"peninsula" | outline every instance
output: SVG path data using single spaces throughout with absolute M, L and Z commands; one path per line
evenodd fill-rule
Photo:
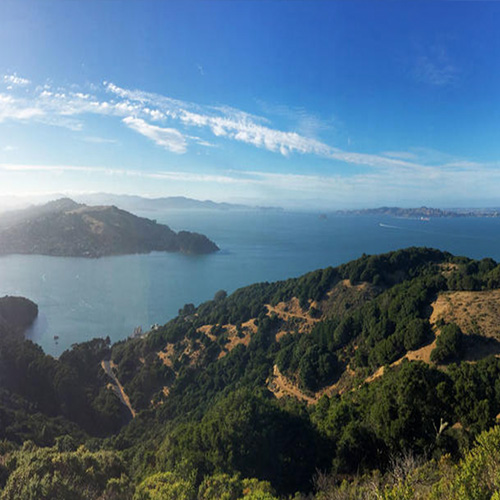
M 39 254 L 44 255 L 94 258 L 103 256 L 144 253 L 156 251 L 177 252 L 188 254 L 205 254 L 219 251 L 217 245 L 202 234 L 184 231 L 176 233 L 167 226 L 146 218 L 142 218 L 113 206 L 91 206 L 77 203 L 67 197 L 46 204 L 3 214 L 0 218 L 0 255 L 13 254 Z

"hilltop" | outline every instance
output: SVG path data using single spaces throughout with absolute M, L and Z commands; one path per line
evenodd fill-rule
M 225 490 L 233 493 L 226 498 L 286 498 L 298 491 L 318 500 L 329 498 L 473 498 L 459 492 L 477 482 L 486 493 L 476 498 L 489 498 L 497 483 L 484 483 L 480 478 L 500 469 L 500 458 L 493 453 L 500 435 L 493 427 L 500 412 L 500 316 L 500 265 L 491 259 L 474 260 L 427 248 L 411 248 L 381 255 L 365 256 L 343 265 L 314 271 L 301 277 L 273 283 L 260 283 L 226 294 L 223 290 L 201 305 L 186 304 L 175 319 L 141 336 L 111 345 L 108 339 L 78 344 L 55 360 L 29 341 L 0 339 L 0 439 L 0 487 L 5 486 L 2 498 L 41 498 L 41 484 L 50 484 L 52 495 L 68 489 L 86 498 L 175 498 L 178 491 L 187 499 L 217 500 Z M 36 496 L 16 496 L 21 490 Z M 477 435 L 481 440 L 469 454 Z M 46 466 L 35 470 L 33 463 L 42 463 Z M 488 459 L 475 463 L 481 453 Z M 19 446 L 29 438 L 34 444 Z M 96 491 L 88 495 L 89 483 Z M 95 478 L 85 475 L 90 468 Z
M 178 252 L 190 254 L 202 254 L 216 252 L 219 248 L 204 235 L 185 231 L 175 232 L 165 225 L 159 224 L 152 220 L 139 217 L 113 206 L 90 206 L 77 203 L 67 197 L 42 205 L 7 213 L 0 215 L 0 254 L 38 254 L 56 256 L 87 257 L 98 257 L 110 255 L 145 253 L 155 251 Z

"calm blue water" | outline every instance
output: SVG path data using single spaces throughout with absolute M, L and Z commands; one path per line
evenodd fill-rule
M 308 271 L 345 262 L 358 257 L 363 253 L 379 253 L 415 245 L 433 247 L 476 258 L 489 256 L 500 261 L 500 219 L 459 218 L 424 221 L 377 217 L 329 216 L 325 221 L 315 214 L 277 212 L 171 212 L 140 214 L 168 224 L 175 230 L 184 229 L 205 233 L 221 247 L 222 252 L 207 256 L 189 256 L 161 253 L 103 258 L 95 260 L 36 256 L 9 256 L 0 258 L 0 297 L 6 294 L 27 296 L 39 304 L 40 315 L 29 336 L 43 347 L 46 352 L 57 356 L 72 344 L 108 334 L 114 342 L 130 335 L 137 325 L 148 329 L 152 323 L 163 323 L 175 316 L 179 308 L 189 301 L 196 304 L 211 298 L 220 288 L 230 292 L 240 287 L 259 281 L 271 281 L 298 276 Z

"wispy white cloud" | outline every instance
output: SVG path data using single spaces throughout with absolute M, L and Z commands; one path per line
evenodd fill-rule
M 18 76 L 14 73 L 14 74 L 3 75 L 3 81 L 7 84 L 11 86 L 26 86 L 30 84 L 30 80 Z
M 217 138 L 237 141 L 286 156 L 293 154 L 310 154 L 344 163 L 375 168 L 397 168 L 408 169 L 421 168 L 415 155 L 404 158 L 402 154 L 397 157 L 388 157 L 381 154 L 370 154 L 345 151 L 327 144 L 312 137 L 308 137 L 293 131 L 284 131 L 271 127 L 268 119 L 250 114 L 233 108 L 227 107 L 202 106 L 194 103 L 177 100 L 157 94 L 136 90 L 130 90 L 124 89 L 112 83 L 106 83 L 106 88 L 111 94 L 121 97 L 130 106 L 140 109 L 145 107 L 149 110 L 154 109 L 167 120 L 181 122 L 184 127 L 195 127 L 208 130 Z M 407 161 L 411 159 L 416 161 Z
M 308 153 L 324 155 L 331 151 L 327 145 L 294 132 L 281 131 L 264 125 L 265 119 L 228 107 L 205 107 L 146 92 L 123 89 L 111 83 L 105 83 L 105 88 L 115 99 L 100 99 L 92 95 L 60 89 L 42 88 L 34 95 L 29 98 L 4 94 L 0 95 L 0 122 L 8 119 L 21 120 L 33 119 L 53 125 L 64 126 L 76 131 L 83 128 L 79 119 L 88 114 L 108 115 L 120 117 L 134 130 L 147 136 L 170 151 L 183 153 L 187 147 L 187 143 L 180 140 L 181 133 L 172 128 L 155 127 L 149 121 L 176 121 L 185 127 L 207 128 L 214 136 L 239 141 L 285 155 L 293 153 Z M 201 140 L 197 141 L 200 145 L 207 141 Z
M 31 105 L 4 93 L 0 93 L 0 122 L 10 119 L 24 121 L 39 117 L 44 114 L 42 110 L 35 105 Z
M 141 118 L 127 117 L 122 120 L 128 127 L 153 141 L 158 145 L 172 152 L 181 154 L 186 152 L 187 148 L 186 138 L 177 130 L 170 128 L 164 128 L 154 125 L 149 124 Z
M 206 106 L 140 90 L 128 90 L 108 81 L 101 86 L 90 86 L 88 90 L 56 88 L 49 85 L 36 87 L 31 91 L 0 93 L 0 120 L 35 121 L 57 126 L 63 126 L 76 131 L 84 131 L 85 116 L 100 115 L 118 118 L 132 130 L 146 137 L 167 151 L 178 154 L 185 153 L 192 143 L 202 147 L 218 145 L 226 141 L 234 141 L 286 156 L 295 154 L 315 156 L 332 160 L 333 168 L 339 164 L 367 167 L 388 172 L 427 172 L 426 167 L 431 163 L 438 166 L 456 160 L 448 157 L 439 157 L 415 150 L 409 152 L 361 153 L 344 150 L 293 130 L 283 130 L 272 126 L 269 119 L 226 106 Z M 193 130 L 200 131 L 193 135 Z
M 161 115 L 167 118 L 181 122 L 184 126 L 206 128 L 215 136 L 238 141 L 285 155 L 294 153 L 326 155 L 332 148 L 314 139 L 308 138 L 297 133 L 278 130 L 262 124 L 267 120 L 232 108 L 222 107 L 199 106 L 193 103 L 184 102 L 155 94 L 141 91 L 132 91 L 121 88 L 111 83 L 107 83 L 106 87 L 109 92 L 137 105 L 154 109 Z

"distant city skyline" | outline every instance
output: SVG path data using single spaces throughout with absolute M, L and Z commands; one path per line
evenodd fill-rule
M 0 3 L 0 196 L 104 192 L 155 197 L 179 196 L 258 205 L 328 209 L 377 206 L 500 206 L 500 164 L 500 35 L 500 4 L 496 2 L 256 1 L 168 2 L 6 1 Z

